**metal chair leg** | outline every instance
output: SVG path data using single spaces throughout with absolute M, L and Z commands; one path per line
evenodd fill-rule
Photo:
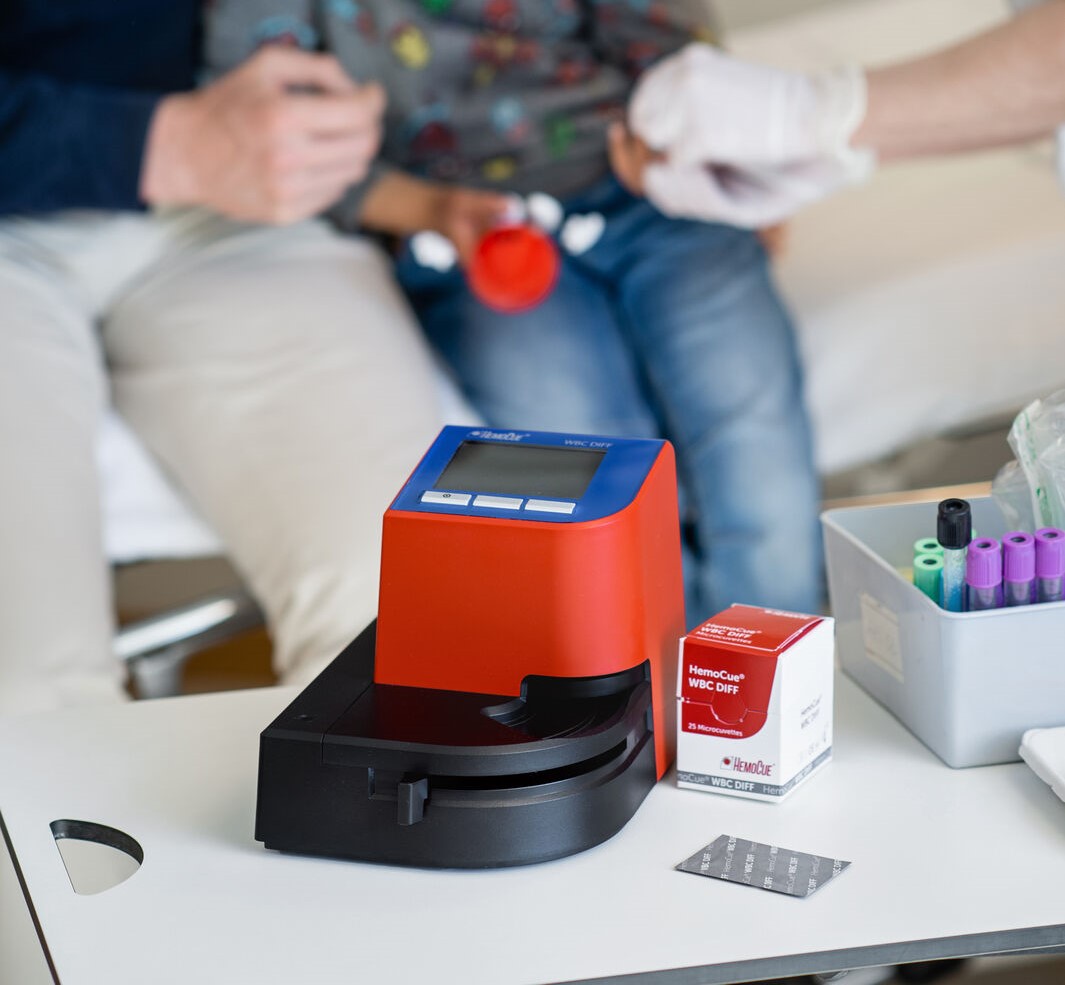
M 194 654 L 245 631 L 262 626 L 263 617 L 258 605 L 246 591 L 238 589 L 231 592 L 215 594 L 179 608 L 126 625 L 117 632 L 114 641 L 116 655 L 126 663 L 139 698 L 152 698 L 180 694 L 182 672 L 185 662 Z

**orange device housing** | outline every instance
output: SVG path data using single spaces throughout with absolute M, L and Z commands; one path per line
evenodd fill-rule
M 613 514 L 584 522 L 556 523 L 524 519 L 437 514 L 390 508 L 384 516 L 380 597 L 374 681 L 381 684 L 517 696 L 527 675 L 578 677 L 613 674 L 649 661 L 657 774 L 660 779 L 673 760 L 675 748 L 675 694 L 678 641 L 685 629 L 674 452 L 665 441 L 633 500 Z

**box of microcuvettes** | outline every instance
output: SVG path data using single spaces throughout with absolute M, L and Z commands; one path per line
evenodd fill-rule
M 834 641 L 832 618 L 733 604 L 681 638 L 678 687 L 677 786 L 771 801 L 780 801 L 831 760 Z

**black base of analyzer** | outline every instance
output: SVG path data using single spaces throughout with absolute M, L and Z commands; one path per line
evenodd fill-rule
M 518 865 L 567 856 L 606 841 L 625 825 L 656 781 L 648 664 L 593 679 L 526 677 L 521 698 L 374 684 L 373 667 L 376 625 L 369 626 L 261 733 L 255 838 L 273 850 L 413 866 L 473 868 Z

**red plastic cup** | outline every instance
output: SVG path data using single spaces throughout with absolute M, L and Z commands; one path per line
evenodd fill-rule
M 560 262 L 557 250 L 552 240 L 540 230 L 527 225 L 502 226 L 487 233 L 478 244 L 467 272 L 468 282 L 475 296 L 488 307 L 503 313 L 517 313 L 535 307 L 551 293 L 558 278 Z

